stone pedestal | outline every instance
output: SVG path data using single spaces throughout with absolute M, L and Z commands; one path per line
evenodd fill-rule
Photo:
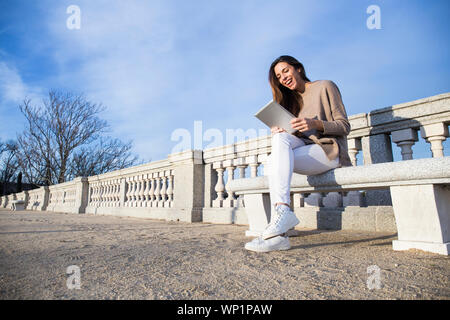
M 391 187 L 391 192 L 394 211 L 398 233 L 398 240 L 393 241 L 393 250 L 399 250 L 418 249 L 445 255 L 449 255 L 450 245 L 450 186 L 434 185 L 431 184 L 427 185 L 416 185 Z
M 260 236 L 270 221 L 271 211 L 270 195 L 266 193 L 261 193 L 257 194 L 244 194 L 244 200 L 248 222 L 250 228 L 246 231 L 245 236 Z
M 170 220 L 176 220 L 188 222 L 202 222 L 202 210 L 204 203 L 205 172 L 204 169 L 201 150 L 191 150 L 182 153 L 169 155 L 169 160 L 174 164 L 174 175 L 173 208 L 174 215 L 171 215 Z

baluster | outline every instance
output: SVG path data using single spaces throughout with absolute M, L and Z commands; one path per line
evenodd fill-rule
M 99 207 L 103 207 L 104 203 L 103 200 L 104 202 L 104 189 L 103 182 L 99 182 Z
M 166 192 L 167 188 L 166 183 L 166 178 L 164 175 L 164 171 L 162 172 L 160 172 L 159 175 L 161 179 L 162 183 L 162 187 L 160 192 L 161 196 L 161 199 L 159 205 L 158 203 L 158 207 L 164 207 L 164 203 L 166 200 Z
M 215 190 L 217 194 L 217 198 L 213 201 L 213 207 L 222 207 L 222 204 L 224 200 L 224 195 L 225 187 L 223 179 L 224 168 L 222 166 L 222 162 L 220 161 L 218 162 L 213 163 L 213 167 L 217 172 L 218 179 L 217 183 L 215 187 Z
M 168 179 L 169 179 L 167 192 L 168 198 L 167 203 L 168 201 L 168 207 L 172 207 L 173 205 L 173 179 L 172 170 L 169 170 L 168 173 Z
M 112 207 L 116 207 L 117 205 L 117 181 L 118 180 L 115 179 L 111 180 L 112 188 L 112 192 L 111 196 L 112 200 L 111 205 Z
M 160 179 L 158 175 L 158 173 L 154 173 L 155 181 L 155 188 L 154 195 L 155 197 L 154 202 L 154 206 L 157 208 L 160 200 L 160 192 L 161 188 Z
M 304 206 L 307 207 L 323 207 L 323 197 L 321 193 L 315 192 L 316 193 L 311 193 L 305 198 L 304 202 Z
M 110 198 L 109 189 L 109 181 L 105 181 L 103 182 L 104 192 L 104 202 L 103 206 L 105 207 L 109 207 Z
M 102 196 L 101 207 L 105 207 L 107 204 L 107 188 L 106 183 L 107 182 L 103 181 L 101 183 L 101 192 Z
M 136 177 L 131 177 L 132 188 L 131 195 L 131 207 L 135 207 L 136 206 L 136 202 L 137 198 L 136 193 L 137 184 Z
M 353 138 L 347 140 L 348 147 L 348 151 L 349 157 L 353 166 L 357 166 L 357 154 L 362 150 L 361 139 L 359 138 Z
M 95 201 L 94 197 L 95 197 L 94 193 L 95 189 L 95 183 L 94 181 L 91 185 L 91 183 L 88 185 L 90 185 L 89 204 L 90 206 L 94 206 L 95 205 Z
M 343 205 L 344 207 L 349 206 L 357 206 L 361 207 L 364 206 L 364 199 L 363 192 L 361 191 L 349 191 L 343 198 Z
M 443 143 L 449 135 L 448 129 L 448 125 L 441 123 L 437 123 L 433 124 L 427 125 L 420 127 L 421 136 L 430 144 L 431 151 L 433 157 L 444 157 L 443 148 Z
M 131 196 L 132 188 L 131 181 L 131 177 L 127 177 L 126 180 L 126 184 L 127 188 L 126 195 L 125 206 L 127 207 L 131 207 Z
M 227 193 L 227 197 L 222 203 L 222 207 L 228 207 L 226 208 L 234 207 L 235 203 L 235 199 L 234 194 L 229 188 L 230 183 L 234 178 L 234 172 L 235 166 L 233 166 L 233 160 L 227 160 L 223 162 L 223 166 L 226 168 L 228 175 L 227 182 L 225 186 L 225 189 Z
M 144 207 L 145 205 L 145 200 L 146 200 L 144 196 L 145 192 L 146 183 L 145 179 L 146 180 L 145 174 L 141 174 L 143 175 L 140 175 L 140 190 L 139 194 L 140 202 L 140 207 Z
M 150 180 L 149 201 L 149 205 L 152 207 L 154 207 L 154 202 L 156 197 L 155 194 L 155 183 L 154 174 L 152 173 L 153 174 L 149 174 Z
M 305 200 L 304 193 L 294 193 L 293 196 L 293 208 L 297 208 L 304 207 L 304 202 Z
M 150 186 L 149 185 L 150 181 L 149 176 L 152 174 L 144 174 L 143 177 L 145 185 L 145 189 L 143 191 L 142 198 L 143 196 L 143 201 L 142 206 L 144 207 L 148 207 L 149 199 L 149 190 Z
M 99 199 L 100 193 L 100 184 L 98 181 L 96 184 L 95 199 L 96 208 L 97 207 L 101 206 L 100 205 L 100 197 Z
M 110 180 L 110 207 L 114 207 L 115 206 L 116 196 L 116 186 L 115 179 L 111 179 L 113 180 Z
M 233 163 L 238 169 L 239 175 L 239 179 L 245 178 L 245 170 L 247 166 L 247 165 L 245 162 L 245 158 L 237 158 L 239 159 L 235 159 Z
M 261 164 L 263 165 L 263 169 L 264 168 L 266 167 L 269 160 L 269 154 L 259 154 L 257 157 L 257 164 Z M 256 168 L 255 176 L 257 176 L 257 170 L 259 165 Z
M 251 155 L 253 156 L 248 156 L 246 159 L 246 161 L 250 167 L 250 177 L 252 178 L 257 177 L 257 172 L 259 164 L 257 155 Z
M 245 158 L 238 158 L 240 159 L 236 159 L 236 161 L 234 164 L 237 166 L 239 174 L 239 179 L 241 179 L 245 178 L 245 171 L 247 167 L 247 165 L 245 162 Z M 238 197 L 235 202 L 236 202 L 235 206 L 238 207 L 244 207 L 243 195 L 242 197 L 242 195 Z
M 104 195 L 103 200 L 103 207 L 108 207 L 109 205 L 110 198 L 109 189 L 109 181 L 104 181 L 103 184 Z
M 126 188 L 126 183 L 122 184 L 122 179 L 118 178 L 120 179 L 117 179 L 117 206 L 120 207 L 122 205 L 121 200 L 122 194 L 124 191 L 125 190 L 121 190 Z
M 417 140 L 418 142 L 418 135 L 416 130 L 415 129 L 407 128 L 409 129 L 405 129 L 391 132 L 391 137 L 393 142 L 394 142 L 401 148 L 402 160 L 409 160 L 413 159 L 412 153 L 413 155 L 412 147 Z
M 329 192 L 323 199 L 323 206 L 326 207 L 330 207 L 334 208 L 338 207 L 342 207 L 343 205 L 342 195 L 338 192 Z
M 109 182 L 109 207 L 114 207 L 115 199 L 115 180 L 113 179 L 112 178 Z
M 141 197 L 140 193 L 142 188 L 142 184 L 141 175 L 139 175 L 135 177 L 136 179 L 136 183 L 135 200 L 135 205 L 136 207 L 140 207 L 141 205 Z

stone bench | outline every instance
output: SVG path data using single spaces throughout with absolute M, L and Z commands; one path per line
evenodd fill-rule
M 14 211 L 18 211 L 25 210 L 25 201 L 21 200 L 15 200 L 11 201 L 11 209 Z
M 399 250 L 418 249 L 430 252 L 448 255 L 450 246 L 450 157 L 434 158 L 402 161 L 350 167 L 338 168 L 316 176 L 306 176 L 294 173 L 291 182 L 291 192 L 335 192 L 378 189 L 390 189 L 398 236 L 398 240 L 393 240 L 393 250 Z M 236 179 L 229 182 L 226 188 L 237 196 L 243 195 L 244 205 L 249 224 L 250 230 L 262 231 L 270 220 L 270 202 L 268 182 L 268 176 Z

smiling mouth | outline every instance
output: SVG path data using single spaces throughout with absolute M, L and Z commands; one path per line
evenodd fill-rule
M 285 83 L 286 86 L 291 86 L 292 83 L 292 79 L 288 79 Z

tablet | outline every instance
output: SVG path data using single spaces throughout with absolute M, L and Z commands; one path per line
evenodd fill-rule
M 292 128 L 290 123 L 291 119 L 295 118 L 295 116 L 275 101 L 271 100 L 271 101 L 258 111 L 255 115 L 256 119 L 257 118 L 271 128 L 271 127 L 276 126 L 282 128 L 287 132 L 291 134 L 298 130 Z

